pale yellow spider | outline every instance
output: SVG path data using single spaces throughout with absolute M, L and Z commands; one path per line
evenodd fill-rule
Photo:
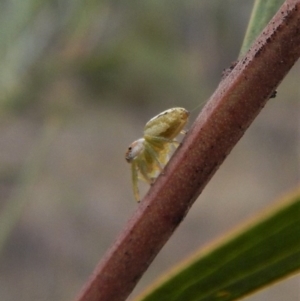
M 172 149 L 177 147 L 179 143 L 175 139 L 180 133 L 184 134 L 183 129 L 188 120 L 189 112 L 183 108 L 171 108 L 159 114 L 148 121 L 144 129 L 144 136 L 131 144 L 128 149 L 125 156 L 127 162 L 131 164 L 132 179 L 134 196 L 139 203 L 140 199 L 138 185 L 138 179 L 144 180 L 151 185 L 155 180 L 163 169 L 164 166 L 168 161 L 170 157 Z

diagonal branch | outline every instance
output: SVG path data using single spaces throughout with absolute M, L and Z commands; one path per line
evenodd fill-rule
M 223 80 L 202 111 L 178 150 L 161 175 L 141 203 L 121 234 L 99 264 L 78 298 L 77 301 L 116 301 L 125 300 L 151 262 L 185 216 L 193 203 L 215 172 L 275 91 L 276 88 L 300 56 L 300 0 L 287 0 L 255 42 L 244 58 L 242 58 L 228 76 Z

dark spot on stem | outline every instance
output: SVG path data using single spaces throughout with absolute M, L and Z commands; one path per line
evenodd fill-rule
M 270 96 L 270 98 L 275 98 L 277 94 L 277 92 L 275 89 Z

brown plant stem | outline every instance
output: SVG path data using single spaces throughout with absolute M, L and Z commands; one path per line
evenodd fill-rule
M 230 74 L 223 80 L 202 111 L 184 140 L 182 145 L 178 150 L 139 206 L 120 235 L 101 261 L 79 296 L 76 301 L 116 301 L 125 300 L 156 255 L 183 219 L 195 200 L 229 153 L 261 110 L 284 77 L 300 56 L 300 0 L 287 0 L 255 42 L 244 58 L 240 60 Z

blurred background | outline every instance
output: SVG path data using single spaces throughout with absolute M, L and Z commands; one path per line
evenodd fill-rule
M 0 263 L 0 300 L 73 300 L 105 252 L 137 207 L 133 197 L 129 165 L 125 162 L 124 153 L 131 142 L 143 135 L 143 127 L 148 120 L 160 112 L 171 107 L 180 106 L 190 110 L 206 102 L 220 81 L 222 73 L 238 56 L 252 8 L 253 2 L 246 0 L 163 1 L 153 0 L 136 1 L 74 0 L 55 1 L 39 0 L 1 0 L 0 5 Z M 277 96 L 269 102 L 227 159 L 195 204 L 186 218 L 146 273 L 132 295 L 136 295 L 163 272 L 196 250 L 233 228 L 243 220 L 272 205 L 276 199 L 297 186 L 300 178 L 300 110 L 299 62 L 279 86 Z M 299 277 L 294 277 L 248 298 L 252 301 L 271 300 L 299 300 Z M 199 106 L 191 114 L 191 124 L 201 110 Z M 143 193 L 149 188 L 141 184 Z

